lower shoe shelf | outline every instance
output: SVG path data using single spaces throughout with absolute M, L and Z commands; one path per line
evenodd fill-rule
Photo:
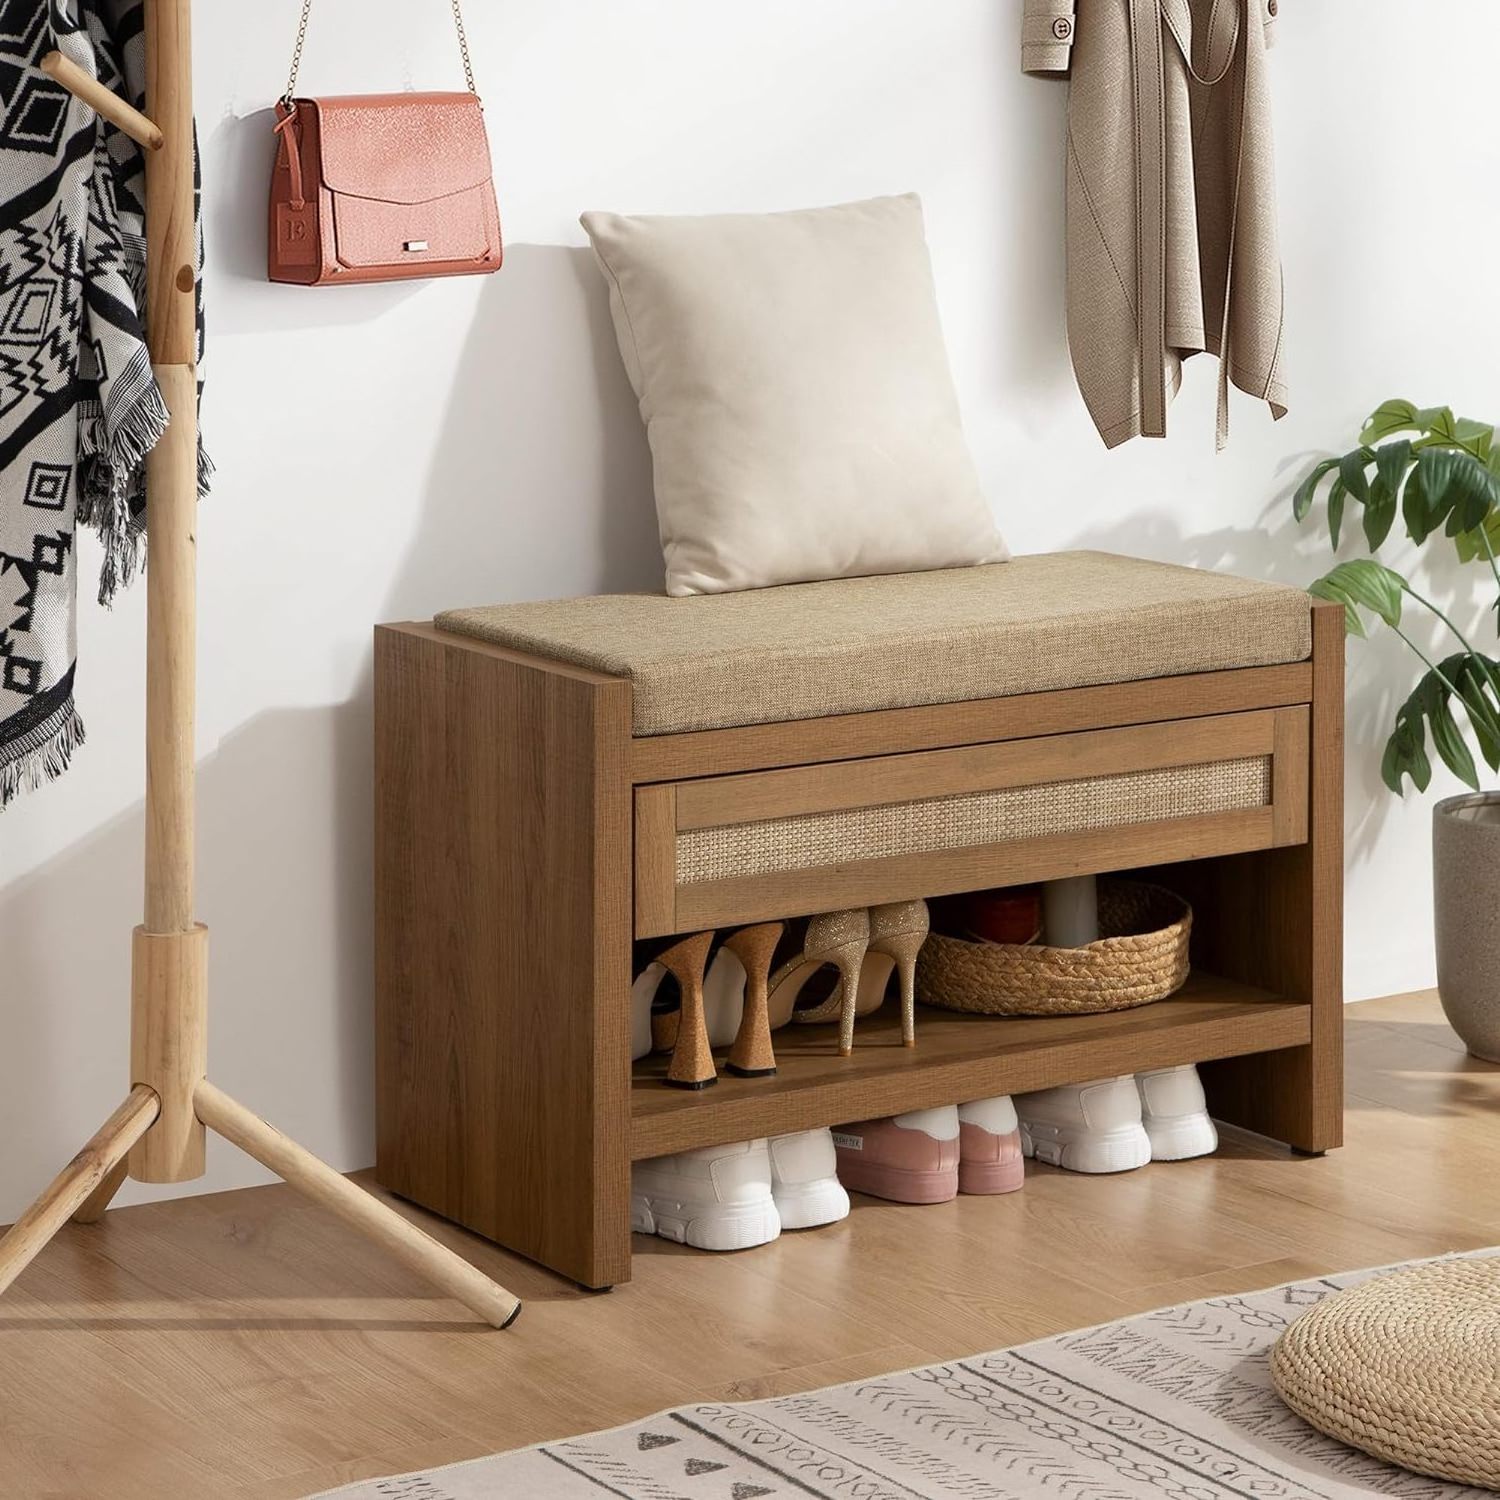
M 1196 971 L 1182 990 L 1169 999 L 1128 1011 L 1071 1017 L 1003 1018 L 964 1015 L 918 1006 L 916 1048 L 903 1048 L 895 1002 L 858 1023 L 853 1057 L 838 1056 L 837 1026 L 790 1026 L 774 1033 L 778 1073 L 772 1078 L 739 1079 L 725 1073 L 718 1054 L 719 1082 L 702 1092 L 679 1090 L 664 1084 L 667 1058 L 653 1055 L 635 1064 L 632 1094 L 631 1158 L 636 1160 L 682 1150 L 1122 1074 L 1308 1045 L 1311 1038 L 1311 1008 L 1256 988 Z

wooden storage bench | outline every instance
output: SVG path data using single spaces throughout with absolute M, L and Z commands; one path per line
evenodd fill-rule
M 632 596 L 474 610 L 376 629 L 377 1174 L 383 1185 L 593 1288 L 629 1279 L 629 1163 L 670 1151 L 1187 1062 L 1201 1062 L 1215 1115 L 1312 1153 L 1340 1144 L 1343 612 L 1291 590 L 1096 554 L 1060 554 L 983 568 L 682 600 Z M 1193 977 L 1176 997 L 1121 1014 L 1000 1020 L 919 1008 L 916 1049 L 903 1049 L 893 1013 L 860 1021 L 853 1057 L 839 1058 L 834 1027 L 792 1027 L 775 1033 L 778 1074 L 686 1093 L 663 1086 L 664 1058 L 628 1059 L 632 938 L 1091 872 L 1144 869 L 1194 902 Z

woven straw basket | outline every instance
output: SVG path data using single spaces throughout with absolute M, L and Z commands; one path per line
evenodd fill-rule
M 1188 975 L 1192 911 L 1184 900 L 1163 888 L 1139 882 L 1100 879 L 1098 890 L 1099 925 L 1104 936 L 1080 949 L 976 942 L 938 933 L 930 935 L 920 951 L 917 974 L 918 997 L 925 1005 L 978 1014 L 1039 1016 L 1095 1013 L 1131 1008 L 1167 997 L 1182 986 Z

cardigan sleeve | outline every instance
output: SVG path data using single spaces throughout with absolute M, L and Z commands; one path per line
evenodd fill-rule
M 1068 73 L 1070 66 L 1075 24 L 1075 0 L 1025 0 L 1022 33 L 1022 70 L 1031 73 Z

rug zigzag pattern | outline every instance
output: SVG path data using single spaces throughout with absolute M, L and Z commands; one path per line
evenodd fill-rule
M 1008 1350 L 762 1402 L 687 1406 L 616 1429 L 396 1479 L 368 1481 L 328 1493 L 349 1500 L 705 1500 L 1343 1500 L 1478 1500 L 1483 1491 L 1408 1474 L 1327 1438 L 1302 1422 L 1277 1398 L 1269 1379 L 1269 1350 L 1288 1322 L 1332 1292 L 1386 1272 L 1355 1272 L 1256 1293 L 1190 1304 Z

